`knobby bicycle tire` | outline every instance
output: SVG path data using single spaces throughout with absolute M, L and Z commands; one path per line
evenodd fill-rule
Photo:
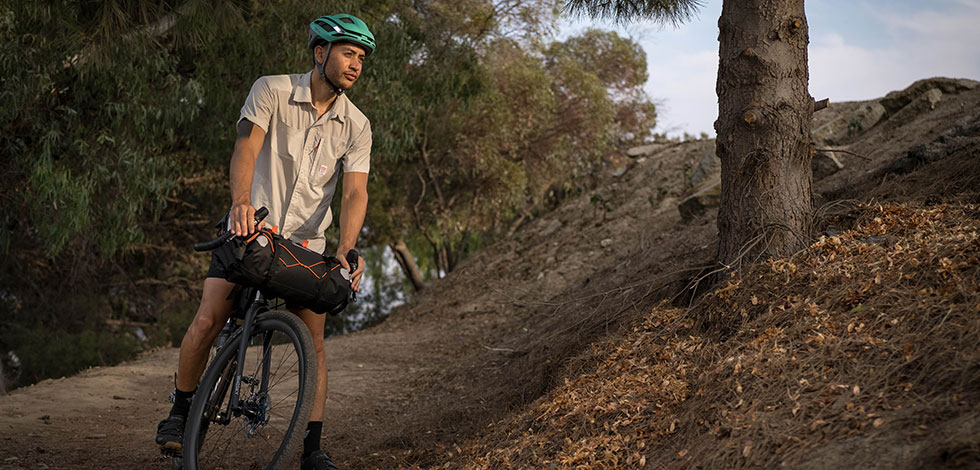
M 191 406 L 185 431 L 182 457 L 185 470 L 198 470 L 248 468 L 261 468 L 276 470 L 287 468 L 297 455 L 313 406 L 317 379 L 317 365 L 315 348 L 307 327 L 296 315 L 283 311 L 270 311 L 257 316 L 246 353 L 240 396 L 244 402 L 259 403 L 250 409 L 265 418 L 228 414 L 222 417 L 230 422 L 215 422 L 216 413 L 227 409 L 230 392 L 229 380 L 235 373 L 241 330 L 237 331 L 217 353 L 203 376 Z M 262 358 L 270 357 L 269 396 L 265 397 L 255 391 L 262 386 Z

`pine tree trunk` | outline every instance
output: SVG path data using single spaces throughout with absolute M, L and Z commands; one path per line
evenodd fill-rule
M 416 292 L 424 289 L 424 281 L 413 255 L 403 240 L 399 239 L 394 243 L 389 245 L 405 275 L 411 282 Z
M 725 0 L 719 23 L 720 58 L 717 85 L 719 117 L 715 124 L 717 135 L 716 153 L 722 166 L 722 191 L 718 222 L 720 242 L 717 260 L 730 267 L 764 258 L 790 255 L 805 247 L 813 210 L 812 203 L 810 162 L 813 146 L 810 136 L 810 121 L 813 111 L 813 101 L 808 92 L 807 46 L 808 33 L 803 0 Z

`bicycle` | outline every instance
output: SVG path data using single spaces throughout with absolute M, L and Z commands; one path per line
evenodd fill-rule
M 172 468 L 189 470 L 239 468 L 264 468 L 273 470 L 285 468 L 297 457 L 307 422 L 312 411 L 318 372 L 315 348 L 308 328 L 297 316 L 276 306 L 271 307 L 259 288 L 235 286 L 232 314 L 212 348 L 211 359 L 199 383 L 186 422 L 181 455 L 173 455 Z M 216 239 L 194 245 L 195 251 L 211 251 L 234 236 L 226 232 Z M 262 207 L 255 214 L 256 230 L 269 211 Z M 357 253 L 353 250 L 346 255 L 352 270 L 356 269 Z

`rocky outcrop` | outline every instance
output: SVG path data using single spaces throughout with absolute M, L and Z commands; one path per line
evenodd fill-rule
M 917 99 L 925 93 L 935 89 L 944 94 L 955 94 L 974 89 L 980 86 L 980 82 L 967 79 L 956 79 L 941 77 L 936 77 L 917 81 L 903 90 L 890 92 L 885 97 L 878 100 L 884 108 L 888 117 L 898 112 Z
M 931 111 L 944 96 L 956 94 L 980 87 L 980 82 L 967 79 L 956 79 L 937 77 L 917 81 L 903 90 L 890 92 L 883 98 L 871 101 L 831 103 L 827 109 L 815 113 L 811 125 L 813 139 L 818 146 L 839 145 L 850 142 L 859 135 L 878 125 L 886 126 L 886 129 L 895 129 L 909 123 L 922 113 Z
M 883 119 L 886 113 L 885 108 L 877 101 L 862 102 L 832 103 L 828 109 L 815 113 L 813 121 L 811 125 L 814 141 L 821 145 L 832 145 L 841 143 L 871 128 Z
M 895 129 L 911 122 L 920 115 L 926 112 L 933 110 L 943 97 L 943 92 L 938 88 L 931 88 L 920 94 L 914 99 L 885 120 L 884 126 L 888 129 Z

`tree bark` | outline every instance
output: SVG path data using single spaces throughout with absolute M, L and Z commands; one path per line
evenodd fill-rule
M 810 134 L 810 122 L 813 111 L 813 99 L 809 94 L 807 56 L 808 33 L 803 0 L 725 0 L 719 23 L 719 68 L 716 89 L 719 101 L 719 119 L 714 123 L 717 134 L 716 153 L 721 162 L 722 190 L 718 221 L 720 239 L 717 261 L 730 268 L 767 257 L 787 256 L 805 248 L 813 210 L 810 165 L 813 146 Z
M 394 243 L 389 245 L 398 263 L 406 276 L 411 282 L 416 293 L 424 288 L 424 281 L 414 257 L 404 241 L 405 240 L 399 239 Z
M 3 369 L 2 359 L 0 359 L 0 396 L 8 394 L 7 393 L 6 378 L 4 374 L 4 367 Z

